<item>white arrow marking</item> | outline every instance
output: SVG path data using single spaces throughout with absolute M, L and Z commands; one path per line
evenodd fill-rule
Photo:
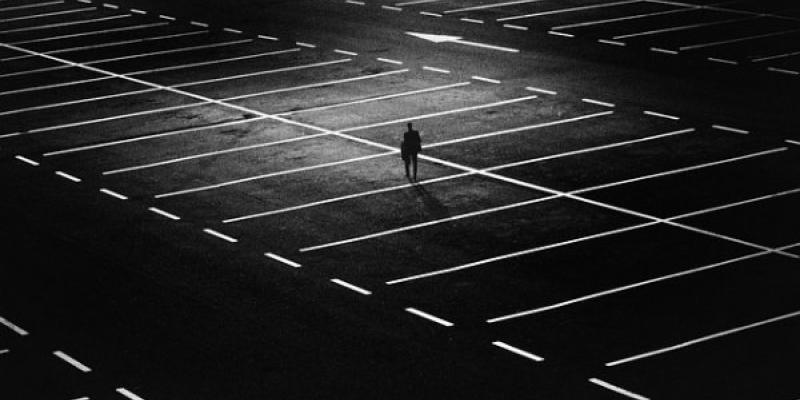
M 489 49 L 509 52 L 518 53 L 518 49 L 492 45 L 481 43 L 462 40 L 462 37 L 449 35 L 428 34 L 415 32 L 406 32 L 406 34 L 435 43 L 444 43 L 448 42 Z

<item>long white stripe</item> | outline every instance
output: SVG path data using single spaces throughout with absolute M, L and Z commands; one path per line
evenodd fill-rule
M 39 163 L 28 158 L 20 155 L 16 155 L 15 158 L 23 162 L 32 166 L 37 166 L 41 165 Z
M 590 5 L 559 9 L 547 11 L 514 16 L 507 17 L 496 19 L 499 22 L 522 19 L 556 14 L 600 8 L 610 7 L 627 4 L 641 2 L 644 0 L 624 0 L 615 2 Z
M 28 332 L 17 325 L 6 319 L 1 316 L 0 317 L 0 323 L 17 334 L 21 336 L 25 336 L 28 335 Z
M 36 43 L 71 38 L 89 36 L 98 35 L 108 33 L 143 29 L 168 25 L 170 24 L 166 22 L 156 22 L 158 23 L 153 23 L 120 27 L 121 28 L 115 28 L 93 31 L 82 32 L 35 39 L 24 40 L 10 43 L 16 45 Z
M 86 7 L 84 8 L 72 9 L 53 12 L 16 17 L 3 19 L 0 19 L 0 23 L 4 23 L 23 20 L 40 18 L 45 17 L 61 15 L 77 13 L 97 10 L 97 7 Z
M 350 62 L 353 60 L 349 58 L 344 59 L 340 59 L 293 66 L 241 74 L 190 82 L 173 85 L 170 87 L 178 88 L 201 85 L 211 83 L 246 78 L 299 70 L 309 69 Z
M 667 220 L 673 220 L 686 218 L 735 207 L 739 206 L 790 195 L 800 193 L 800 188 L 794 188 L 796 189 L 787 190 L 780 192 L 757 197 L 752 198 L 736 202 L 708 208 L 701 210 L 686 213 L 668 218 Z
M 392 280 L 386 282 L 387 285 L 393 285 L 431 277 L 459 271 L 503 260 L 514 258 L 576 243 L 602 237 L 613 235 L 654 225 L 659 222 L 654 221 L 649 222 L 586 236 L 561 242 L 501 255 L 488 258 L 454 267 L 446 268 L 429 272 Z
M 82 20 L 59 23 L 50 24 L 30 27 L 19 28 L 7 30 L 0 31 L 0 34 L 16 33 L 47 29 L 51 28 L 78 25 L 105 21 L 118 19 L 131 17 L 133 14 L 122 14 L 120 15 L 116 15 L 105 17 Z
M 323 168 L 361 161 L 374 158 L 381 157 L 397 152 L 397 150 L 380 153 L 333 162 L 326 163 L 286 170 L 283 170 L 271 173 L 264 174 L 208 185 L 181 190 L 155 195 L 155 198 L 164 198 L 211 190 L 220 188 L 263 179 Z
M 798 55 L 800 55 L 800 51 L 795 51 L 793 52 L 785 53 L 776 55 L 766 56 L 751 59 L 751 62 L 762 62 L 764 61 L 776 59 L 790 57 Z
M 630 398 L 637 400 L 649 400 L 649 398 L 643 396 L 609 383 L 604 381 L 597 378 L 590 378 L 589 381 L 590 382 Z
M 443 11 L 444 14 L 456 13 L 460 12 L 480 10 L 492 8 L 496 8 L 520 4 L 524 4 L 542 1 L 544 0 L 517 0 L 515 1 L 509 1 L 497 3 L 484 4 L 480 5 L 455 9 L 447 10 Z
M 116 192 L 109 189 L 103 188 L 102 187 L 99 191 L 110 196 L 116 198 L 120 200 L 128 200 L 128 197 Z
M 86 373 L 91 372 L 91 368 L 80 362 L 75 359 L 62 351 L 58 350 L 53 352 L 54 355 L 59 358 L 71 365 L 82 372 Z
M 544 358 L 532 353 L 528 352 L 506 343 L 501 341 L 495 341 L 491 343 L 498 347 L 506 350 L 521 356 L 532 360 L 538 362 L 544 361 Z
M 226 241 L 230 243 L 236 243 L 239 241 L 238 240 L 232 237 L 209 228 L 206 228 L 202 230 L 204 231 L 204 232 L 210 235 Z
M 660 29 L 644 31 L 620 35 L 612 37 L 614 39 L 624 39 L 628 38 L 646 36 L 692 29 L 738 22 L 751 19 L 758 18 L 758 17 L 750 17 L 736 18 L 703 23 L 699 23 L 676 26 Z
M 743 42 L 755 39 L 778 36 L 784 35 L 792 33 L 800 32 L 800 29 L 792 29 L 762 34 L 749 36 L 712 42 L 690 45 L 680 47 L 679 50 L 683 51 L 688 50 L 692 50 L 711 47 L 720 45 Z
M 630 15 L 619 17 L 598 20 L 588 21 L 558 26 L 550 28 L 551 29 L 558 30 L 597 25 L 601 24 L 612 23 L 637 19 L 646 18 L 654 16 L 665 15 L 690 11 L 694 11 L 703 7 L 693 7 L 687 8 L 640 14 Z
M 0 92 L 0 96 L 10 95 L 23 93 L 27 93 L 33 91 L 45 90 L 76 85 L 79 84 L 95 82 L 113 79 L 113 78 L 106 76 L 99 76 L 101 77 L 92 78 L 76 81 L 64 82 L 52 84 L 38 86 L 32 87 L 28 87 L 20 89 L 11 90 Z
M 120 387 L 122 388 L 117 388 L 116 391 L 120 394 L 126 397 L 131 400 L 144 400 L 144 399 L 127 389 Z
M 708 335 L 702 337 L 644 353 L 628 357 L 607 363 L 606 366 L 612 367 L 634 361 L 643 359 L 673 351 L 733 334 L 763 326 L 769 324 L 800 316 L 800 311 L 793 312 L 770 318 L 746 325 L 734 328 Z
M 53 1 L 38 3 L 15 6 L 0 8 L 0 12 L 18 10 L 22 9 L 35 8 L 66 3 L 62 0 Z
M 405 308 L 405 310 L 410 313 L 418 316 L 441 325 L 448 327 L 454 326 L 455 325 L 451 322 L 428 313 L 412 307 Z
M 281 50 L 264 52 L 241 56 L 218 59 L 199 62 L 167 66 L 163 67 L 129 72 L 125 75 L 133 76 L 158 72 L 172 71 L 182 69 L 192 68 L 202 66 L 214 65 L 223 63 L 270 56 L 300 51 L 299 47 Z M 156 55 L 170 54 L 212 48 L 228 46 L 245 43 L 252 42 L 252 39 L 238 40 L 199 46 L 193 46 L 157 52 L 139 54 L 135 55 L 94 61 L 85 64 L 92 65 L 126 59 L 148 57 Z
M 171 213 L 165 211 L 161 209 L 154 207 L 149 207 L 148 210 L 152 212 L 165 217 L 169 219 L 174 220 L 176 221 L 181 219 L 180 217 Z
M 773 253 L 769 251 L 761 251 L 743 256 L 730 259 L 696 268 L 681 271 L 618 287 L 589 294 L 568 300 L 536 308 L 513 313 L 488 319 L 486 322 L 490 324 L 519 318 L 537 314 L 548 311 L 561 308 L 615 294 L 673 279 L 714 269 L 731 264 Z
M 303 266 L 302 265 L 286 258 L 270 252 L 268 252 L 264 254 L 264 255 L 272 259 L 294 268 L 300 268 Z
M 341 133 L 350 132 L 384 126 L 396 124 L 409 121 L 414 121 L 446 115 L 495 107 L 503 105 L 516 103 L 537 98 L 536 94 L 531 96 L 528 96 L 479 105 L 449 110 L 409 117 L 402 118 L 393 120 L 354 127 L 342 129 L 337 132 Z
M 336 284 L 354 291 L 363 295 L 370 295 L 373 293 L 370 291 L 362 288 L 342 280 L 337 278 L 333 278 L 335 279 L 331 279 L 331 282 L 336 283 Z
M 4 111 L 0 111 L 0 116 L 10 115 L 13 114 L 54 108 L 97 101 L 106 100 L 114 98 L 146 93 L 157 91 L 159 89 L 150 88 L 145 89 L 129 91 L 107 95 L 62 102 L 28 107 Z

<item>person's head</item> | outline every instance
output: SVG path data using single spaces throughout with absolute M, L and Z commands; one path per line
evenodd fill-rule
M 412 123 L 408 122 L 410 123 L 407 123 L 407 127 L 410 132 L 412 129 Z

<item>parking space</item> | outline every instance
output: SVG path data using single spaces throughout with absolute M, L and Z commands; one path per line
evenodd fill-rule
M 126 202 L 235 244 L 240 240 L 290 266 L 309 269 L 318 277 L 343 279 L 364 294 L 380 293 L 389 304 L 413 304 L 475 336 L 500 338 L 568 370 L 591 371 L 629 384 L 634 393 L 673 394 L 664 376 L 682 379 L 681 365 L 706 354 L 696 349 L 650 360 L 607 369 L 602 364 L 794 312 L 800 305 L 796 289 L 799 230 L 791 217 L 800 195 L 800 149 L 768 137 L 714 128 L 711 121 L 686 120 L 625 105 L 572 97 L 513 83 L 476 79 L 390 60 L 140 15 L 79 3 L 52 2 L 36 17 L 25 7 L 0 18 L 1 65 L 0 82 L 0 155 L 45 168 Z M 729 4 L 741 12 L 656 1 L 543 1 L 492 3 L 480 1 L 433 1 L 385 2 L 400 7 L 511 22 L 642 44 L 781 65 L 795 59 L 791 45 L 777 40 L 796 37 L 797 21 L 770 16 L 754 17 L 749 12 L 780 12 L 791 4 L 757 7 L 750 1 Z M 423 132 L 418 182 L 406 178 L 398 150 L 407 122 Z M 726 350 L 756 336 L 730 337 L 704 361 L 709 368 L 722 368 Z M 25 356 L 30 364 L 8 374 L 43 374 L 43 379 L 61 379 L 40 364 L 53 356 Z M 66 383 L 46 396 L 65 398 L 82 396 Z M 0 353 L 0 366 L 17 356 Z M 781 335 L 786 331 L 765 330 L 757 335 Z M 752 369 L 728 367 L 735 373 L 748 374 Z M 662 361 L 667 374 L 654 376 Z M 772 378 L 754 377 L 763 386 Z M 58 57 L 43 62 L 43 52 Z M 778 363 L 765 354 L 763 363 Z

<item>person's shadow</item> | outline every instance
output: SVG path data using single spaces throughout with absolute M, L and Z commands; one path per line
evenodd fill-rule
M 448 209 L 434 196 L 429 193 L 423 185 L 413 185 L 413 187 L 416 192 L 417 196 L 421 201 L 427 214 L 437 219 L 442 219 L 450 217 L 451 215 Z

